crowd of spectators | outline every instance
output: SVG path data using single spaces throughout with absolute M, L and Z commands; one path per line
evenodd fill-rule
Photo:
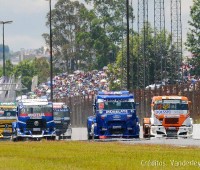
M 196 75 L 195 76 L 194 70 L 194 66 L 193 66 L 189 64 L 184 64 L 181 69 L 181 70 L 183 73 L 183 77 L 186 82 L 190 82 L 193 83 L 200 80 L 200 77 Z
M 94 70 L 89 72 L 85 72 L 80 70 L 74 71 L 74 73 L 73 74 L 63 73 L 54 77 L 53 78 L 53 97 L 54 99 L 58 99 L 66 97 L 70 97 L 80 95 L 88 95 L 93 94 L 100 90 L 109 90 L 109 82 L 107 74 L 107 68 L 105 68 L 101 71 Z M 33 98 L 37 97 L 44 98 L 49 98 L 50 96 L 50 81 L 47 81 L 47 82 L 39 84 L 35 89 L 33 93 L 29 94 L 32 95 L 29 97 Z
M 72 73 L 74 74 L 63 73 L 54 77 L 53 78 L 53 98 L 56 99 L 81 95 L 90 95 L 94 94 L 98 91 L 100 90 L 104 90 L 108 91 L 109 89 L 109 77 L 107 74 L 107 67 L 103 67 L 105 68 L 101 71 L 95 70 L 87 72 L 85 72 L 81 70 L 77 70 Z M 50 81 L 47 81 L 47 82 L 39 84 L 32 93 L 31 91 L 28 97 L 33 98 L 38 98 L 36 97 L 45 98 L 50 98 Z M 191 83 L 191 87 L 195 82 L 200 81 L 200 78 L 196 76 L 192 73 L 193 68 L 194 67 L 188 64 L 183 64 L 181 68 L 180 69 L 180 74 L 183 74 L 183 78 L 184 82 L 182 83 Z M 147 88 L 151 87 L 151 85 L 150 85 L 145 88 Z M 153 88 L 154 88 L 156 84 L 153 85 Z M 161 85 L 163 84 L 159 84 L 157 85 Z

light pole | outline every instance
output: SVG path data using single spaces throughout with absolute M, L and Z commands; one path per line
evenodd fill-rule
M 129 64 L 130 60 L 129 45 L 129 0 L 126 0 L 126 12 L 127 26 L 127 90 L 130 90 L 130 62 Z
M 3 26 L 3 76 L 5 76 L 5 52 L 4 39 L 4 25 L 6 24 L 12 23 L 14 21 L 0 21 L 0 25 L 1 23 Z
M 50 90 L 51 88 L 50 99 L 52 103 L 53 101 L 53 62 L 52 58 L 53 60 L 52 53 L 52 27 L 51 23 L 52 19 L 51 10 L 51 0 L 46 0 L 49 1 L 49 16 L 50 30 L 49 29 L 50 33 L 50 38 L 49 36 L 50 44 Z

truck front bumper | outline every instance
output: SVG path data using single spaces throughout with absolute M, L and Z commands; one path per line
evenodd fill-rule
M 165 136 L 174 137 L 190 137 L 192 136 L 193 128 L 192 126 L 186 127 L 187 126 L 175 127 L 170 127 L 166 128 L 163 126 L 151 126 L 150 131 L 150 136 L 153 137 L 161 137 Z
M 55 137 L 56 136 L 56 132 L 55 131 L 51 132 L 47 132 L 43 131 L 39 134 L 34 134 L 30 131 L 26 132 L 27 133 L 19 132 L 18 130 L 16 137 L 29 138 L 42 138 Z

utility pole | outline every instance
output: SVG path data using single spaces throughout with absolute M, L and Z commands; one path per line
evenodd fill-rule
M 4 25 L 3 26 L 3 76 L 5 76 L 5 51 L 4 38 L 4 26 L 5 24 L 9 24 L 13 22 L 14 21 L 0 21 L 0 24 Z

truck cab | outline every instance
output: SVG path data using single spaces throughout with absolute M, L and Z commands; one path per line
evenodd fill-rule
M 61 103 L 57 102 L 54 102 L 53 105 L 54 120 L 56 129 L 56 138 L 61 139 L 71 139 L 72 129 L 71 130 L 70 113 L 70 109 L 65 103 L 59 102 Z
M 172 137 L 176 137 L 180 136 L 185 137 L 190 137 L 192 136 L 193 126 L 193 121 L 191 117 L 190 116 L 190 106 L 191 102 L 190 101 L 189 102 L 187 97 L 181 96 L 155 96 L 152 98 L 151 109 L 151 117 L 149 118 L 144 118 L 143 123 L 143 136 L 146 137 L 157 137 L 161 136 Z
M 53 112 L 53 107 L 52 102 L 48 102 L 47 99 L 22 99 L 22 100 L 18 102 L 17 111 L 17 121 L 12 124 L 12 139 L 15 141 L 21 139 L 21 140 L 26 139 L 40 140 L 42 138 L 54 140 L 56 135 L 55 132 L 55 124 L 53 119 L 53 115 L 52 110 Z
M 89 117 L 88 117 L 87 121 L 88 139 L 95 139 L 118 138 L 139 138 L 139 120 L 137 115 L 136 114 L 136 110 L 135 105 L 134 96 L 127 91 L 111 91 L 107 92 L 98 92 L 98 93 L 95 97 L 95 98 L 93 106 L 93 111 L 94 115 Z
M 12 132 L 12 122 L 15 122 L 16 120 L 16 111 L 17 107 L 15 102 L 0 102 L 0 139 L 10 139 Z

